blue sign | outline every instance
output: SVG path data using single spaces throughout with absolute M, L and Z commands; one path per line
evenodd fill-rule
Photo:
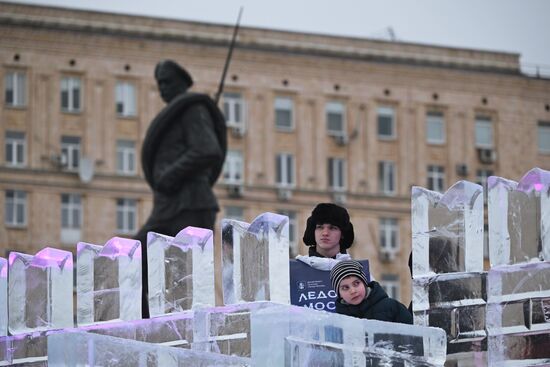
M 298 260 L 290 260 L 290 295 L 292 305 L 307 307 L 318 310 L 322 310 L 331 312 L 335 312 L 335 303 L 337 296 L 336 292 L 332 288 L 330 281 L 330 271 L 325 271 L 316 269 Z M 359 261 L 363 266 L 367 278 L 370 282 L 369 264 L 367 259 Z

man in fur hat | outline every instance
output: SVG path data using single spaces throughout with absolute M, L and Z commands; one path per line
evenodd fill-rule
M 336 261 L 351 259 L 346 250 L 352 246 L 354 239 L 354 232 L 350 217 L 346 209 L 335 204 L 331 203 L 320 203 L 315 207 L 307 221 L 306 229 L 303 237 L 303 241 L 309 248 L 309 256 L 298 255 L 297 260 L 301 261 L 319 270 L 330 270 Z

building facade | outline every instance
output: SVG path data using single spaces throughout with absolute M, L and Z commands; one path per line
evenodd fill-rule
M 291 219 L 291 255 L 307 252 L 301 240 L 307 217 L 318 202 L 336 202 L 348 208 L 357 233 L 351 256 L 370 260 L 372 273 L 392 295 L 407 305 L 410 299 L 410 276 L 407 263 L 411 248 L 410 199 L 411 186 L 417 185 L 443 192 L 456 181 L 464 179 L 484 184 L 490 174 L 518 179 L 533 166 L 550 170 L 550 80 L 521 74 L 518 54 L 462 49 L 241 27 L 220 104 L 226 115 L 229 137 L 229 149 L 223 173 L 215 188 L 222 209 L 217 218 L 231 217 L 250 222 L 262 212 L 284 213 Z M 74 250 L 78 241 L 102 244 L 113 236 L 132 236 L 149 216 L 153 198 L 144 180 L 139 157 L 146 128 L 162 106 L 153 75 L 154 65 L 161 59 L 174 59 L 186 67 L 195 79 L 194 91 L 216 94 L 233 30 L 232 26 L 36 6 L 0 3 L 0 72 L 4 96 L 0 112 L 0 172 L 0 257 L 13 250 L 32 254 L 47 246 Z

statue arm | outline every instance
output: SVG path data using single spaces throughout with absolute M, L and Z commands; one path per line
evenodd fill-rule
M 179 124 L 182 124 L 184 137 L 182 144 L 186 144 L 186 149 L 184 153 L 178 157 L 174 157 L 174 161 L 163 169 L 155 179 L 156 189 L 161 192 L 169 193 L 177 191 L 186 180 L 187 178 L 200 172 L 205 175 L 208 175 L 208 167 L 215 165 L 225 158 L 215 133 L 212 118 L 206 107 L 200 104 L 188 107 Z

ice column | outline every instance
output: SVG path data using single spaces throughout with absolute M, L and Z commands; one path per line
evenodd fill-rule
M 447 331 L 448 354 L 484 350 L 486 337 L 485 326 L 486 284 L 486 275 L 483 271 L 483 188 L 479 185 L 466 181 L 460 181 L 455 184 L 443 195 L 420 187 L 413 187 L 412 192 L 413 275 L 413 305 L 414 321 L 416 325 L 433 326 L 439 327 Z
M 77 321 L 79 326 L 95 323 L 117 320 L 135 320 L 141 318 L 141 293 L 142 289 L 141 268 L 141 249 L 139 241 L 117 237 L 113 237 L 103 246 L 80 242 L 77 246 Z
M 518 183 L 498 177 L 489 177 L 489 231 L 490 259 L 492 266 L 488 274 L 487 324 L 488 338 L 488 361 L 490 366 L 513 365 L 543 365 L 550 364 L 550 201 L 550 172 L 535 168 L 528 172 Z
M 446 343 L 445 333 L 441 329 L 362 319 L 296 306 L 280 305 L 253 311 L 251 328 L 252 340 L 252 360 L 256 366 L 379 366 L 442 366 L 445 361 Z
M 7 336 L 8 320 L 8 316 L 7 307 L 8 301 L 7 286 L 7 282 L 8 264 L 6 258 L 0 258 L 0 336 Z
M 289 236 L 288 217 L 272 213 L 264 213 L 255 218 L 251 224 L 229 219 L 222 219 L 222 247 L 223 287 L 224 303 L 229 304 L 264 300 L 281 303 L 290 303 L 289 254 Z
M 9 297 L 9 331 L 12 335 L 35 331 L 69 327 L 73 327 L 73 260 L 71 252 L 46 247 L 34 256 L 16 252 L 11 252 L 9 256 L 9 275 L 8 279 Z
M 488 201 L 490 256 L 491 266 L 527 262 L 534 260 L 541 260 L 550 261 L 550 196 L 549 192 L 550 180 L 550 171 L 545 171 L 535 167 L 523 176 L 519 183 L 499 177 L 493 176 L 489 178 L 488 183 L 489 190 Z
M 213 251 L 213 235 L 212 230 L 194 227 L 187 227 L 173 237 L 152 232 L 148 232 L 148 251 L 149 307 L 151 316 L 155 316 L 188 310 L 197 306 L 215 306 L 214 258 Z

